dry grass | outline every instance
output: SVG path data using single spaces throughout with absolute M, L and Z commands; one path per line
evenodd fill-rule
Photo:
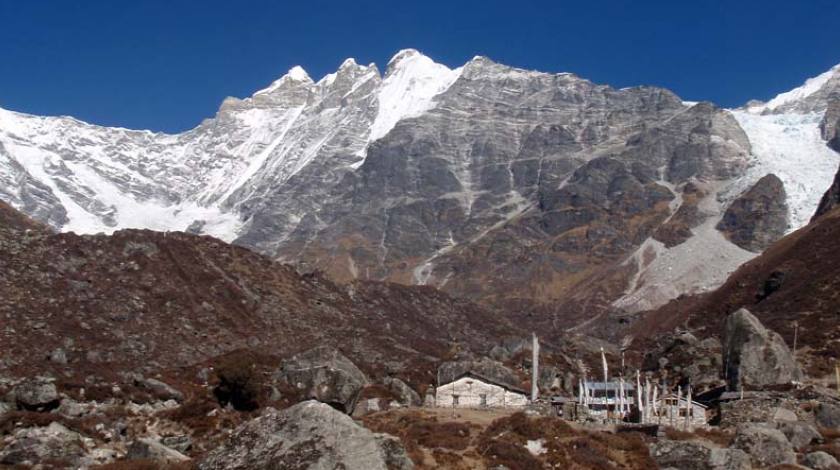
M 589 432 L 577 430 L 561 419 L 550 417 L 531 418 L 522 413 L 518 413 L 507 417 L 496 420 L 482 433 L 477 446 L 487 466 L 505 465 L 513 469 L 543 468 L 547 467 L 577 469 L 610 469 L 619 468 L 638 469 L 655 468 L 655 464 L 651 459 L 643 436 L 638 433 L 627 433 L 615 434 L 603 432 Z M 524 446 L 530 440 L 542 440 L 546 452 L 538 457 L 531 454 Z
M 403 443 L 409 455 L 416 464 L 422 463 L 424 458 L 422 448 L 436 450 L 444 449 L 458 451 L 464 450 L 471 444 L 471 426 L 465 423 L 447 422 L 440 422 L 434 417 L 423 416 L 420 412 L 414 411 L 407 413 L 400 413 L 394 420 L 392 415 L 386 414 L 377 414 L 363 418 L 364 425 L 373 431 L 386 433 L 399 437 Z M 448 454 L 441 454 L 444 458 Z

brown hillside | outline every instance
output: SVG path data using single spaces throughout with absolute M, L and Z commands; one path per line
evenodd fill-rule
M 146 373 L 196 364 L 241 348 L 282 357 L 323 343 L 337 347 L 367 372 L 405 371 L 416 384 L 429 384 L 433 377 L 433 362 L 451 353 L 456 342 L 460 348 L 483 352 L 500 338 L 520 332 L 474 304 L 452 298 L 431 288 L 420 288 L 365 282 L 340 287 L 317 274 L 300 275 L 291 267 L 273 262 L 268 258 L 212 238 L 179 233 L 126 230 L 111 235 L 79 236 L 72 234 L 53 234 L 4 205 L 0 206 L 0 373 L 24 376 L 46 373 L 56 376 L 111 379 L 115 371 Z M 54 351 L 62 349 L 67 361 L 48 358 Z

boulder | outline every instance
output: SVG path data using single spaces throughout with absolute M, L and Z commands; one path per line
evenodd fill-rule
M 405 406 L 421 406 L 423 402 L 419 394 L 407 384 L 398 378 L 387 377 L 382 381 L 389 389 L 392 392 L 398 397 L 399 403 Z
M 724 449 L 716 448 L 710 443 L 699 441 L 681 441 L 662 439 L 653 444 L 649 452 L 660 468 L 677 468 L 683 470 L 749 470 L 751 466 L 749 456 L 740 449 Z
M 782 421 L 777 423 L 777 427 L 785 436 L 792 445 L 794 449 L 801 449 L 811 444 L 822 440 L 822 436 L 812 424 L 800 421 Z
M 720 372 L 722 366 L 721 343 L 712 337 L 700 342 L 694 335 L 684 332 L 661 336 L 656 347 L 646 354 L 643 361 L 643 370 L 665 372 L 676 380 L 683 379 L 691 383 L 694 389 L 698 390 L 714 388 L 721 385 Z
M 49 355 L 49 361 L 59 364 L 66 365 L 68 361 L 67 358 L 66 351 L 61 348 L 55 348 Z
M 341 411 L 349 414 L 353 412 L 360 393 L 369 380 L 363 372 L 345 356 L 335 349 L 323 346 L 311 349 L 297 355 L 286 361 L 276 375 L 276 378 L 284 381 L 301 391 L 308 398 L 317 400 L 330 405 Z
M 728 207 L 716 228 L 720 231 L 733 243 L 744 249 L 754 252 L 760 252 L 768 247 L 777 240 L 783 237 L 788 226 L 788 208 L 786 202 L 786 193 L 783 182 L 774 174 L 768 174 L 757 181 L 754 186 L 740 196 Z
M 209 453 L 198 467 L 203 470 L 248 470 L 281 468 L 334 469 L 338 468 L 376 470 L 397 469 L 410 469 L 414 467 L 398 439 L 384 434 L 377 434 L 361 426 L 348 416 L 323 403 L 308 400 L 282 411 L 269 409 L 263 415 L 236 428 L 226 442 Z
M 738 426 L 735 438 L 731 447 L 736 449 L 740 449 L 750 455 L 754 465 L 764 468 L 784 464 L 795 464 L 796 456 L 792 445 L 781 431 L 762 424 L 745 424 Z
M 190 458 L 179 452 L 153 439 L 147 438 L 140 438 L 131 443 L 127 451 L 126 459 L 131 460 L 149 460 L 160 463 L 172 463 L 185 462 L 190 460 Z
M 74 400 L 67 398 L 63 398 L 59 406 L 55 411 L 57 413 L 63 416 L 71 418 L 80 418 L 90 413 L 95 411 L 95 406 L 89 403 L 80 403 Z
M 183 402 L 185 395 L 173 387 L 159 380 L 152 378 L 145 378 L 141 377 L 135 380 L 135 385 L 145 389 L 155 396 L 157 398 L 164 401 L 169 400 L 174 400 L 178 402 Z
M 785 384 L 801 380 L 803 375 L 790 350 L 779 334 L 765 328 L 759 320 L 747 310 L 743 308 L 729 315 L 726 321 L 724 336 L 723 358 L 724 374 L 730 389 L 735 390 L 741 387 L 759 389 L 770 385 Z
M 51 382 L 41 379 L 34 379 L 25 381 L 13 388 L 9 397 L 19 408 L 32 411 L 44 411 L 53 409 L 59 406 L 60 402 L 60 397 L 55 385 Z
M 6 444 L 0 452 L 0 464 L 30 466 L 49 460 L 55 463 L 59 463 L 63 466 L 72 467 L 78 466 L 86 456 L 81 435 L 68 429 L 56 421 L 45 427 L 38 427 L 19 429 L 11 437 L 6 439 Z
M 840 428 L 840 405 L 833 403 L 820 402 L 816 409 L 815 416 L 817 424 L 822 427 L 829 428 Z
M 177 436 L 169 436 L 161 438 L 161 443 L 166 446 L 179 452 L 184 453 L 188 451 L 192 448 L 192 439 L 187 435 L 179 435 Z
M 805 455 L 802 460 L 802 464 L 809 468 L 816 470 L 826 470 L 838 468 L 838 461 L 831 455 L 823 451 L 817 451 Z
M 785 395 L 766 392 L 746 392 L 744 399 L 728 401 L 720 404 L 720 413 L 721 418 L 720 425 L 726 427 L 733 427 L 745 423 L 779 423 L 787 421 L 809 421 L 813 416 L 803 410 L 801 401 Z

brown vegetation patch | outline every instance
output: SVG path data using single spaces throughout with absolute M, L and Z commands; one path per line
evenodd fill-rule
M 164 463 L 156 461 L 143 459 L 137 460 L 125 460 L 94 467 L 93 468 L 97 470 L 192 470 L 198 468 L 196 464 L 192 462 L 174 463 Z
M 409 455 L 416 464 L 421 464 L 424 460 L 422 447 L 433 451 L 441 449 L 460 451 L 466 449 L 471 443 L 471 430 L 476 427 L 465 423 L 447 422 L 440 422 L 437 417 L 424 416 L 420 411 L 408 411 L 410 412 L 392 414 L 382 413 L 367 416 L 362 419 L 365 426 L 374 431 L 393 435 L 400 438 Z M 453 456 L 449 454 L 441 454 L 448 460 L 453 460 Z

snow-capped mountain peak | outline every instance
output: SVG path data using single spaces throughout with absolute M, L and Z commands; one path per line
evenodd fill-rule
M 277 80 L 273 82 L 270 86 L 254 93 L 254 95 L 269 94 L 280 88 L 290 82 L 300 82 L 308 84 L 313 84 L 312 80 L 306 71 L 300 66 L 293 66 L 287 73 Z
M 459 77 L 461 69 L 452 70 L 413 49 L 405 49 L 394 56 L 389 63 L 383 83 L 378 94 L 378 111 L 370 131 L 369 140 L 374 141 L 386 135 L 400 120 L 420 114 L 432 106 L 434 97 L 445 91 Z
M 786 92 L 781 93 L 766 103 L 758 103 L 746 106 L 746 111 L 755 114 L 776 113 L 792 111 L 805 112 L 812 112 L 825 111 L 826 99 L 831 93 L 840 92 L 840 63 L 820 75 L 807 79 L 802 85 Z

